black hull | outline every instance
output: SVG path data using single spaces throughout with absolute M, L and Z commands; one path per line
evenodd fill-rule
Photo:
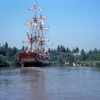
M 31 63 L 27 62 L 24 62 L 26 63 L 22 63 L 22 67 L 43 67 L 51 65 L 48 63 L 35 62 L 29 62 Z

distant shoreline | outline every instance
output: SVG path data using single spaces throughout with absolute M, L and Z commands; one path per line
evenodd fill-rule
M 57 49 L 49 49 L 48 51 L 50 55 L 51 59 L 50 57 L 50 61 L 51 65 L 57 65 L 61 64 L 59 65 L 70 66 L 87 66 L 96 67 L 100 67 L 100 50 L 99 50 L 95 48 L 94 50 L 90 50 L 89 52 L 85 52 L 84 49 L 81 50 L 81 52 L 77 46 L 75 49 L 71 50 L 67 47 L 67 48 L 61 45 L 62 46 L 58 46 Z M 16 67 L 21 66 L 21 63 L 19 61 L 19 57 L 20 51 L 23 49 L 19 50 L 19 49 L 15 47 L 13 48 L 9 47 L 7 41 L 4 45 L 0 46 L 0 68 L 3 67 L 8 66 L 6 67 L 12 68 L 13 66 Z

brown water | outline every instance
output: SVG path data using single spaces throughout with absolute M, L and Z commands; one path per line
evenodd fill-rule
M 88 67 L 45 67 L 43 68 L 26 68 L 20 69 L 22 68 L 16 69 L 4 69 L 0 70 L 0 100 L 100 100 L 100 69 Z

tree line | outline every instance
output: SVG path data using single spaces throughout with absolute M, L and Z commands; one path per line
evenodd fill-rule
M 54 64 L 62 64 L 70 66 L 95 66 L 100 67 L 100 50 L 96 49 L 96 48 L 93 50 L 91 50 L 87 52 L 83 49 L 81 50 L 80 51 L 78 47 L 77 47 L 72 50 L 70 50 L 67 46 L 65 49 L 65 47 L 61 45 L 62 46 L 58 46 L 57 49 L 49 49 L 49 50 L 51 57 L 51 63 Z
M 61 45 L 56 48 L 58 49 L 49 49 L 50 57 L 51 57 L 50 62 L 50 63 L 54 65 L 59 64 L 69 66 L 95 66 L 100 67 L 100 50 L 96 49 L 96 48 L 93 50 L 91 50 L 87 52 L 83 49 L 81 50 L 80 51 L 78 47 L 77 47 L 72 50 L 70 48 L 66 47 L 65 47 L 62 45 Z M 17 66 L 15 67 L 21 66 L 20 62 L 19 61 L 19 56 L 20 52 L 23 48 L 23 46 L 21 50 L 17 49 L 19 48 L 13 47 L 14 48 L 9 47 L 7 41 L 5 44 L 0 46 L 0 67 L 4 67 Z
M 15 47 L 13 48 L 9 47 L 7 41 L 4 45 L 0 46 L 0 67 L 5 67 L 16 66 L 20 66 L 19 57 L 20 50 L 19 49 Z

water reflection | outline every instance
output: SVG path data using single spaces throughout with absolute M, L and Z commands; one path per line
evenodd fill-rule
M 100 67 L 92 67 L 92 70 L 98 72 L 100 72 Z
M 28 93 L 28 97 L 27 100 L 46 100 L 46 96 L 45 92 L 46 94 L 45 89 L 45 70 L 44 72 L 43 68 L 38 68 L 40 67 L 36 68 L 35 67 L 33 68 L 22 68 L 21 73 L 22 77 L 23 75 L 22 82 L 22 83 L 26 83 L 22 85 L 24 85 L 24 89 L 23 90 L 25 96 L 25 91 L 26 89 Z
M 7 85 L 11 84 L 12 81 L 8 79 L 0 79 L 0 86 L 4 85 L 9 86 Z
M 99 100 L 100 96 L 100 71 L 97 71 L 90 67 L 45 67 L 43 68 L 39 67 L 35 67 L 33 68 L 26 68 L 7 70 L 0 70 L 0 100 L 96 100 L 94 99 Z

